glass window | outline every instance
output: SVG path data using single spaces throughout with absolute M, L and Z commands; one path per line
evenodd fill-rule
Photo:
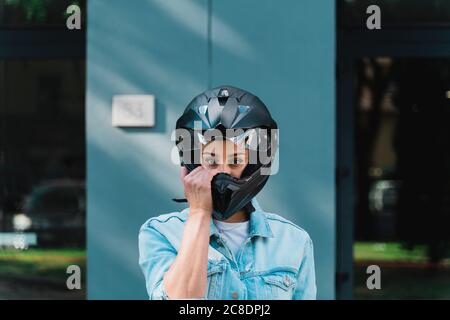
M 84 107 L 85 87 L 85 60 L 69 58 L 53 59 L 31 59 L 0 59 L 0 299 L 84 299 L 86 294 L 84 279 L 86 260 L 85 222 L 86 218 L 85 199 L 85 115 Z M 66 286 L 67 275 L 66 270 L 69 265 L 79 265 L 82 271 L 82 290 L 68 290 Z

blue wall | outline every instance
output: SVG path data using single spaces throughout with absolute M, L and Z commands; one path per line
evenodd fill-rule
M 334 181 L 335 155 L 335 30 L 334 1 L 292 0 L 280 2 L 267 0 L 223 1 L 213 0 L 210 9 L 206 0 L 89 0 L 88 6 L 87 73 L 88 221 L 88 295 L 90 299 L 147 299 L 142 275 L 138 267 L 137 233 L 140 226 L 148 217 L 183 208 L 169 199 L 182 195 L 178 167 L 170 161 L 172 146 L 170 135 L 177 118 L 191 98 L 211 85 L 230 84 L 252 91 L 265 101 L 280 126 L 280 166 L 278 174 L 272 177 L 258 199 L 264 209 L 281 214 L 305 228 L 310 233 L 315 246 L 318 298 L 334 299 L 335 241 L 335 185 Z M 154 128 L 144 129 L 111 127 L 111 102 L 114 94 L 154 94 L 157 99 L 157 122 Z

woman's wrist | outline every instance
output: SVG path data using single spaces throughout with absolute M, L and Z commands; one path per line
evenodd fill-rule
M 202 208 L 190 208 L 189 213 L 189 217 L 194 217 L 202 219 L 206 219 L 209 220 L 211 216 L 212 212 L 206 209 Z

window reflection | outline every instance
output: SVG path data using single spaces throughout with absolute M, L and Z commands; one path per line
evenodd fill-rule
M 65 283 L 67 278 L 66 268 L 73 263 L 85 270 L 85 223 L 86 219 L 85 164 L 84 81 L 85 59 L 5 59 L 0 62 L 0 298 L 34 299 L 51 298 L 63 299 L 85 298 L 85 290 L 68 290 Z

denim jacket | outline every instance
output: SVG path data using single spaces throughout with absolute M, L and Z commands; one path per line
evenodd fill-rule
M 255 198 L 251 202 L 255 210 L 250 215 L 250 227 L 248 239 L 243 243 L 236 256 L 232 254 L 211 218 L 210 229 L 210 243 L 208 251 L 207 282 L 206 296 L 198 298 L 227 300 L 234 299 L 244 300 L 251 299 L 271 300 L 276 299 L 316 299 L 315 271 L 313 253 L 313 244 L 307 232 L 293 223 L 276 214 L 263 212 Z M 169 268 L 176 256 L 181 243 L 184 225 L 188 217 L 189 207 L 182 211 L 161 215 L 147 220 L 142 226 L 139 233 L 139 264 L 144 275 L 148 294 L 150 299 L 167 299 L 162 280 L 164 274 Z

